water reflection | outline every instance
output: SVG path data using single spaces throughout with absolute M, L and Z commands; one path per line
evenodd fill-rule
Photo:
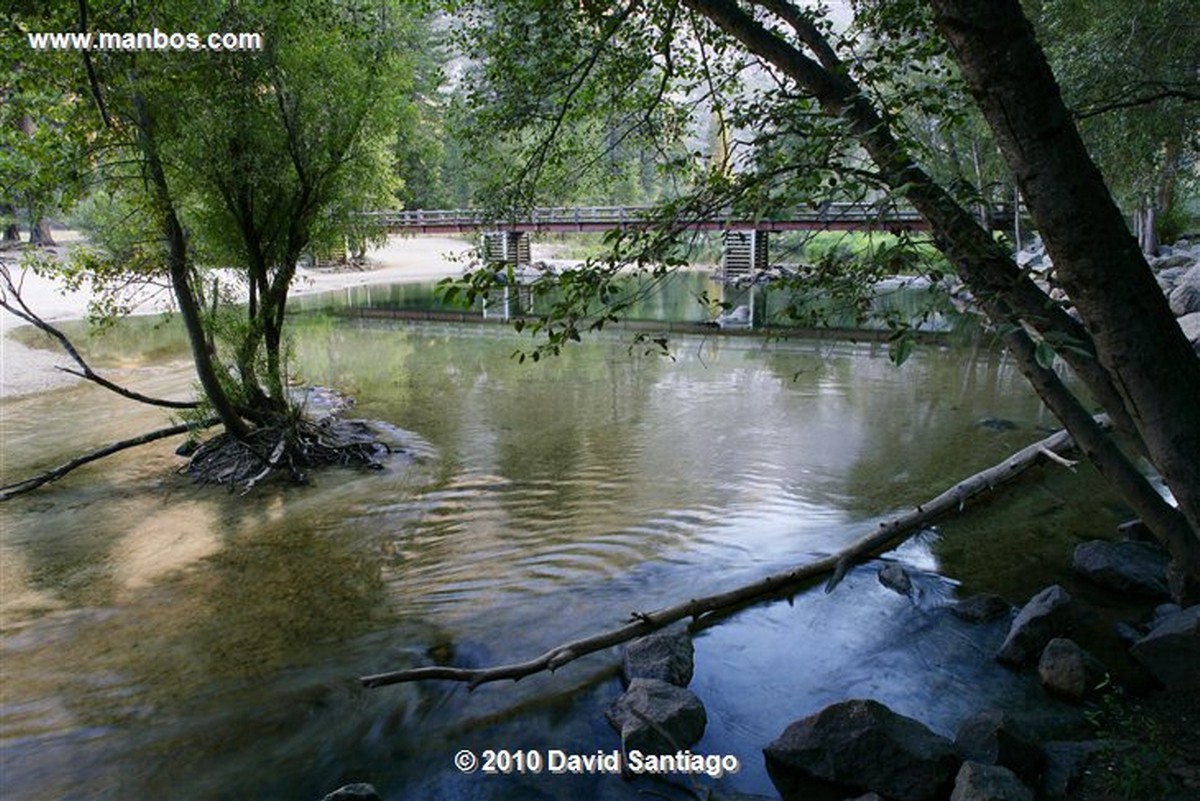
M 610 655 L 594 655 L 557 673 L 475 691 L 439 684 L 361 691 L 356 676 L 421 663 L 482 665 L 530 658 L 559 642 L 619 624 L 629 613 L 724 589 L 837 548 L 892 510 L 909 505 L 1034 438 L 1046 418 L 1009 366 L 997 356 L 928 349 L 897 371 L 879 351 L 809 343 L 687 337 L 677 341 L 672 362 L 638 355 L 617 338 L 599 338 L 537 367 L 508 358 L 526 340 L 492 327 L 367 323 L 311 315 L 295 321 L 296 368 L 305 381 L 345 388 L 359 397 L 358 413 L 420 433 L 417 462 L 380 473 L 328 471 L 306 489 L 271 487 L 243 498 L 193 486 L 172 471 L 178 462 L 166 445 L 123 454 L 6 505 L 1 548 L 4 798 L 316 799 L 345 781 L 373 781 L 388 798 L 626 798 L 648 785 L 576 777 L 459 775 L 449 761 L 458 748 L 563 748 L 586 752 L 617 746 L 602 712 L 619 690 Z M 816 591 L 741 611 L 698 634 L 695 690 L 708 705 L 710 724 L 700 751 L 736 753 L 748 767 L 721 786 L 768 793 L 759 750 L 789 721 L 837 698 L 869 694 L 944 731 L 983 703 L 1021 704 L 1023 690 L 986 658 L 998 631 L 954 624 L 940 607 L 956 588 L 936 571 L 977 584 L 1006 553 L 998 536 L 972 537 L 987 516 L 893 554 L 916 570 L 923 593 L 919 606 L 878 586 L 870 565 L 856 571 L 830 596 Z M 7 480 L 73 452 L 160 423 L 88 386 L 6 402 L 1 427 Z M 1081 480 L 1047 475 L 1033 482 L 1054 508 L 1018 511 L 1004 525 L 1021 528 L 1028 517 L 1060 551 L 1071 544 L 1048 528 L 1106 526 L 1118 512 L 1104 506 L 1094 475 Z M 131 369 L 129 377 L 165 392 L 187 390 L 187 365 L 169 360 Z M 976 425 L 986 415 L 1011 419 L 1017 428 L 999 433 Z

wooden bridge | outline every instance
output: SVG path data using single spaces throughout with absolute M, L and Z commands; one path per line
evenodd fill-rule
M 519 217 L 499 219 L 482 211 L 469 209 L 381 211 L 368 213 L 392 233 L 427 234 L 457 234 L 482 231 L 527 233 L 542 232 L 606 232 L 614 229 L 650 227 L 664 222 L 660 211 L 650 206 L 600 206 L 586 207 L 536 208 Z M 722 212 L 681 222 L 688 230 L 781 232 L 785 231 L 850 230 L 926 230 L 929 226 L 916 211 L 867 204 L 830 202 L 812 209 L 800 209 L 766 218 L 753 218 Z M 1011 213 L 1000 208 L 990 221 L 993 228 L 1007 227 L 1011 222 Z

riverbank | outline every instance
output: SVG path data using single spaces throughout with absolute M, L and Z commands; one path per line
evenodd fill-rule
M 471 245 L 466 240 L 443 237 L 390 237 L 385 245 L 369 252 L 366 265 L 360 269 L 330 270 L 299 269 L 292 291 L 294 297 L 364 285 L 427 281 L 460 274 L 466 265 L 465 256 Z M 81 380 L 56 368 L 68 360 L 48 337 L 45 348 L 32 347 L 11 337 L 11 331 L 26 324 L 8 311 L 0 309 L 0 399 L 44 391 L 73 384 Z M 92 293 L 85 289 L 68 291 L 61 282 L 27 272 L 19 279 L 18 270 L 22 250 L 0 250 L 0 262 L 12 269 L 14 280 L 20 280 L 22 297 L 32 310 L 50 323 L 81 319 L 86 316 Z M 157 314 L 169 309 L 164 293 L 148 292 L 134 308 L 133 314 Z M 54 231 L 60 245 L 51 251 L 61 257 L 82 238 L 73 231 Z

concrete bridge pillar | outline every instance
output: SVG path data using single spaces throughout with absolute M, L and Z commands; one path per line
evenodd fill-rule
M 723 236 L 722 277 L 727 281 L 752 274 L 767 268 L 769 251 L 769 231 L 726 231 Z
M 530 249 L 530 240 L 527 232 L 511 231 L 490 231 L 482 234 L 482 246 L 484 261 L 489 264 L 499 263 L 507 265 L 517 266 L 529 264 L 531 260 Z

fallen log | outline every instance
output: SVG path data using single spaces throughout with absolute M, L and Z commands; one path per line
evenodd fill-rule
M 128 439 L 116 442 L 75 458 L 57 467 L 32 477 L 0 488 L 0 503 L 60 478 L 78 467 L 126 449 L 143 445 L 164 438 L 219 424 L 218 418 L 211 418 L 198 424 L 192 423 L 181 424 L 156 430 Z
M 697 619 L 798 588 L 829 573 L 826 592 L 832 591 L 853 565 L 894 546 L 923 528 L 934 519 L 954 510 L 962 511 L 968 501 L 1014 478 L 1041 461 L 1049 460 L 1060 464 L 1061 453 L 1075 448 L 1068 432 L 1060 431 L 1017 452 L 1007 459 L 956 484 L 931 500 L 887 521 L 838 552 L 799 566 L 785 573 L 768 577 L 732 590 L 696 599 L 647 613 L 632 612 L 630 621 L 621 627 L 559 645 L 529 661 L 486 668 L 460 668 L 449 666 L 430 666 L 363 676 L 359 682 L 367 688 L 424 680 L 447 680 L 467 683 L 470 690 L 482 684 L 508 679 L 516 680 L 544 671 L 552 671 L 585 655 L 617 645 L 689 617 Z M 1099 415 L 1096 420 L 1103 428 L 1111 427 L 1107 415 Z

